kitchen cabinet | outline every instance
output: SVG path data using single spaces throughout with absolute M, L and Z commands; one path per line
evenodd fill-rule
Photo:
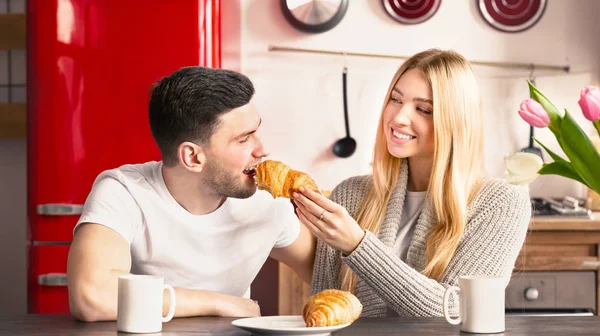
M 26 104 L 13 101 L 9 97 L 9 101 L 0 101 L 0 139 L 24 139 L 26 135 Z M 25 14 L 19 13 L 8 13 L 6 14 L 0 14 L 0 52 L 15 50 L 22 50 L 26 49 L 26 19 Z M 8 67 L 0 67 L 0 72 L 7 72 L 6 81 L 8 82 L 0 81 L 0 91 L 4 90 L 10 90 L 19 85 L 13 83 L 13 78 L 9 74 L 11 73 Z M 7 59 L 11 58 L 11 54 L 7 54 Z M 8 97 L 12 96 L 6 91 Z
M 551 311 L 586 310 L 592 310 L 596 316 L 600 305 L 600 285 L 598 274 L 600 267 L 600 212 L 594 212 L 594 220 L 584 219 L 567 219 L 558 217 L 533 219 L 531 223 L 526 241 L 518 257 L 511 282 L 507 288 L 507 308 L 518 310 L 538 309 Z

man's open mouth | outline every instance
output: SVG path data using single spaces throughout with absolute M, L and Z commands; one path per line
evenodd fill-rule
M 245 175 L 254 176 L 256 173 L 256 168 L 258 164 L 251 166 L 244 169 L 243 172 Z

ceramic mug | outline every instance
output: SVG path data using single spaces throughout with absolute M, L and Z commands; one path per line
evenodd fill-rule
M 171 320 L 174 315 L 176 304 L 175 291 L 173 287 L 164 283 L 164 277 L 145 275 L 124 275 L 118 277 L 118 297 L 117 320 L 117 330 L 122 332 L 135 333 L 156 333 L 162 331 L 162 324 Z M 163 303 L 163 294 L 165 289 L 169 291 L 170 297 L 170 308 L 166 317 L 162 317 Z
M 498 276 L 464 276 L 459 278 L 459 287 L 452 286 L 446 289 L 443 304 L 443 309 L 444 315 L 447 321 L 452 324 L 461 324 L 461 331 L 473 333 L 500 333 L 505 331 L 505 292 L 506 278 Z M 449 314 L 449 301 L 450 295 L 457 291 L 459 295 L 459 316 L 456 318 L 451 318 Z

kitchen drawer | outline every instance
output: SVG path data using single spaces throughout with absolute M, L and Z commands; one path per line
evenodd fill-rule
M 594 271 L 578 271 L 576 272 L 516 272 L 514 273 L 505 293 L 507 309 L 546 309 L 587 308 L 596 310 L 596 276 Z

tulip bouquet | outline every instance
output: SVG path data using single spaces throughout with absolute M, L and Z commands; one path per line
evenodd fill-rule
M 554 162 L 543 164 L 537 173 L 543 175 L 554 174 L 578 181 L 600 194 L 600 155 L 586 134 L 579 126 L 567 110 L 561 111 L 556 107 L 529 81 L 530 98 L 520 104 L 519 114 L 527 123 L 536 128 L 550 128 L 558 143 L 568 158 L 568 161 L 550 150 L 535 138 L 533 139 L 548 152 Z M 590 120 L 600 136 L 600 89 L 592 85 L 581 90 L 579 105 L 586 119 Z

